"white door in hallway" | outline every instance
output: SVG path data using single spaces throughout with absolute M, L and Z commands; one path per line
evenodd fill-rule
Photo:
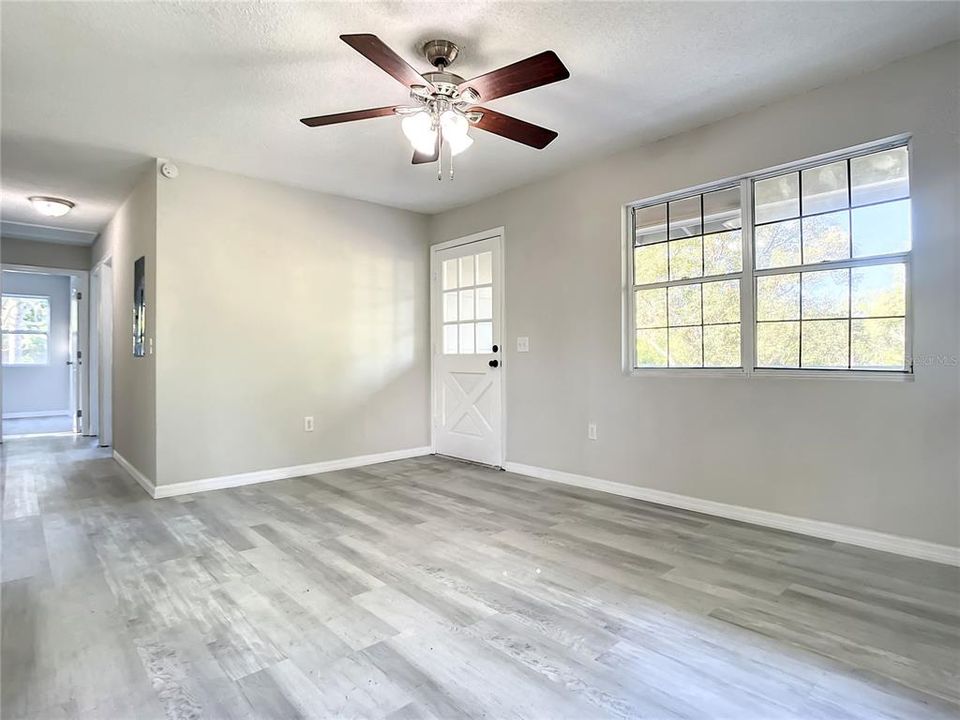
M 496 232 L 473 236 L 434 248 L 432 257 L 433 444 L 436 453 L 495 466 L 502 466 L 503 458 L 501 318 L 502 314 L 502 236 Z

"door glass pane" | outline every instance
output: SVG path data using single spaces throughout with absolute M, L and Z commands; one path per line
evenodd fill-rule
M 662 282 L 668 280 L 667 242 L 661 244 L 638 247 L 634 250 L 634 282 L 638 285 Z
M 799 265 L 801 261 L 800 250 L 800 220 L 789 220 L 784 222 L 760 226 L 755 228 L 755 246 L 756 268 L 763 269 Z
M 754 182 L 755 222 L 758 224 L 798 217 L 800 213 L 799 188 L 799 175 L 795 172 Z
M 691 285 L 673 286 L 668 288 L 668 302 L 669 326 L 692 325 L 699 325 L 701 321 L 701 285 L 696 283 Z
M 703 274 L 707 276 L 741 272 L 742 266 L 742 239 L 740 230 L 705 235 L 703 241 L 704 263 Z
M 670 239 L 674 239 L 700 235 L 702 231 L 701 216 L 701 199 L 700 195 L 676 201 L 670 201 L 669 210 Z
M 846 318 L 849 313 L 849 287 L 850 277 L 848 269 L 803 273 L 801 278 L 802 314 L 802 319 L 835 318 Z
M 492 283 L 492 252 L 485 252 L 476 255 L 476 284 L 487 284 Z
M 798 320 L 793 322 L 763 322 L 757 323 L 757 366 L 763 368 L 795 368 L 799 366 L 800 343 L 800 324 Z
M 474 289 L 462 290 L 459 293 L 459 320 L 473 320 L 475 315 L 474 312 Z
M 740 314 L 740 280 L 735 280 L 705 283 L 702 287 L 703 297 L 703 322 L 712 324 L 719 323 L 734 323 L 739 322 Z
M 667 367 L 667 329 L 642 329 L 636 331 L 636 367 Z
M 803 263 L 813 263 L 846 259 L 850 257 L 849 211 L 845 211 L 803 218 L 802 238 L 803 246 Z
M 476 353 L 488 353 L 492 352 L 492 322 L 478 322 L 476 325 Z
M 734 230 L 741 228 L 740 186 L 703 194 L 703 230 L 704 234 Z
M 458 263 L 457 259 L 443 261 L 442 268 L 442 283 L 444 291 L 445 290 L 458 288 L 458 283 L 457 279 L 458 275 Z
M 881 319 L 855 319 L 851 321 L 851 367 L 865 369 L 903 369 L 905 364 L 905 320 L 901 318 L 883 318 Z
M 709 325 L 703 327 L 703 363 L 705 367 L 725 367 L 732 368 L 741 366 L 740 353 L 740 324 L 730 324 L 728 325 Z
M 805 321 L 801 323 L 801 366 L 807 368 L 846 368 L 849 360 L 848 345 L 849 321 L 845 320 L 825 320 Z
M 663 241 L 667 239 L 666 215 L 667 205 L 665 203 L 645 208 L 639 208 L 634 211 L 636 237 L 635 241 L 637 245 L 654 243 Z
M 476 289 L 476 315 L 477 319 L 487 319 L 492 318 L 492 297 L 493 291 L 492 287 L 482 287 Z
M 800 276 L 796 273 L 784 275 L 763 276 L 756 279 L 757 291 L 757 321 L 790 320 L 800 319 Z
M 850 159 L 852 205 L 856 206 L 907 197 L 909 193 L 908 160 L 908 152 L 905 146 Z
M 804 215 L 826 212 L 848 207 L 847 162 L 845 160 L 807 169 L 802 172 L 802 185 L 803 189 L 802 210 Z
M 852 316 L 859 317 L 905 316 L 905 267 L 902 263 L 855 268 L 851 269 L 852 299 Z
M 911 224 L 910 199 L 894 202 L 853 209 L 852 216 L 853 253 L 856 258 L 909 251 L 911 247 Z
M 458 300 L 456 292 L 449 292 L 443 294 L 443 322 L 455 322 L 458 318 Z
M 474 323 L 461 323 L 459 326 L 459 354 L 470 354 L 474 353 Z
M 674 280 L 703 276 L 703 261 L 702 238 L 694 237 L 669 242 L 670 252 L 670 279 Z
M 459 277 L 459 287 L 467 287 L 475 284 L 474 263 L 474 256 L 471 255 L 460 258 Z
M 667 288 L 654 288 L 656 289 L 639 290 L 635 292 L 635 322 L 637 328 L 646 328 L 667 327 Z
M 702 327 L 698 325 L 691 327 L 669 328 L 669 366 L 674 367 L 702 367 Z
M 444 354 L 457 354 L 458 350 L 458 334 L 457 325 L 443 325 L 443 350 Z

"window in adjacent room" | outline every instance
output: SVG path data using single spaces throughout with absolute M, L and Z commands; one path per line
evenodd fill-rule
M 50 327 L 50 298 L 43 296 L 4 294 L 2 298 L 2 361 L 4 365 L 48 365 L 48 351 Z

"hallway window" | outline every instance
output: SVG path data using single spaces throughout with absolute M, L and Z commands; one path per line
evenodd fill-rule
M 48 365 L 48 351 L 50 327 L 50 297 L 42 296 L 3 294 L 2 299 L 2 364 L 7 365 Z

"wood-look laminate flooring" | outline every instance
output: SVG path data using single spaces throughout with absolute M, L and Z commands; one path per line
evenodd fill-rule
M 108 456 L 84 438 L 14 440 L 3 445 L 2 718 L 432 718 L 951 718 L 960 714 L 960 578 L 956 569 L 576 489 L 430 457 L 164 500 L 151 500 Z

